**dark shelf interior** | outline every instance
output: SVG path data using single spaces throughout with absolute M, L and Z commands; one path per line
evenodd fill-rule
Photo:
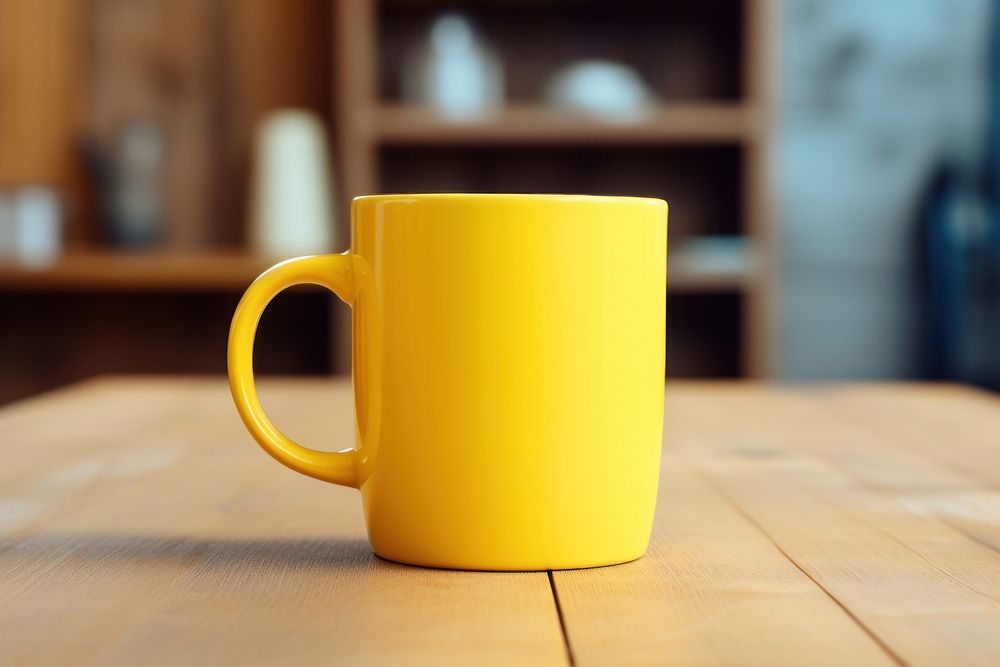
M 742 95 L 743 3 L 735 0 L 637 1 L 593 1 L 503 2 L 498 0 L 463 4 L 461 12 L 471 20 L 482 37 L 497 50 L 504 64 L 507 99 L 518 102 L 540 100 L 546 83 L 562 66 L 585 59 L 611 59 L 635 69 L 662 100 L 738 100 Z M 380 3 L 378 14 L 379 45 L 378 91 L 381 100 L 398 101 L 403 60 L 426 41 L 433 18 L 455 6 L 451 2 L 397 0 Z
M 543 147 L 534 146 L 474 147 L 426 146 L 383 147 L 380 152 L 381 176 L 380 190 L 387 192 L 487 192 L 599 194 L 660 197 L 670 204 L 670 238 L 672 243 L 697 235 L 738 235 L 743 233 L 740 147 L 707 145 L 664 148 L 628 147 Z
M 0 403 L 99 374 L 114 373 L 225 373 L 229 322 L 241 295 L 235 293 L 129 292 L 59 293 L 10 293 L 2 296 L 3 310 L 18 316 L 7 318 L 0 331 Z M 258 374 L 325 374 L 330 368 L 332 296 L 319 288 L 294 288 L 279 295 L 264 312 L 256 338 L 255 369 Z
M 667 310 L 667 378 L 735 378 L 741 376 L 742 360 L 741 341 L 743 300 L 735 293 L 674 294 L 668 297 Z

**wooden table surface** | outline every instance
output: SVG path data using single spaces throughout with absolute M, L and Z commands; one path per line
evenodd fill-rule
M 1000 402 L 985 393 L 955 386 L 899 385 L 780 387 L 750 384 L 679 383 L 668 385 L 663 480 L 651 548 L 642 560 L 616 567 L 553 573 L 472 573 L 413 568 L 381 561 L 368 550 L 358 493 L 298 476 L 268 459 L 244 434 L 222 379 L 108 379 L 89 382 L 0 410 L 0 664 L 322 664 L 597 665 L 658 664 L 1000 665 Z M 264 404 L 293 437 L 329 449 L 344 446 L 352 431 L 350 387 L 325 380 L 263 382 Z

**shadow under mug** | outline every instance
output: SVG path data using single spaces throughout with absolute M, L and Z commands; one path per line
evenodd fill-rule
M 647 548 L 656 501 L 662 436 L 665 347 L 667 204 L 659 199 L 547 195 L 427 194 L 365 196 L 353 201 L 351 249 L 347 253 L 296 258 L 271 267 L 250 286 L 234 314 L 228 349 L 229 380 L 238 411 L 253 437 L 273 458 L 305 475 L 360 489 L 371 543 L 379 557 L 414 565 L 481 570 L 545 570 L 609 565 L 639 558 Z M 265 416 L 254 385 L 252 355 L 256 327 L 264 307 L 280 290 L 303 282 L 326 286 L 352 307 L 352 352 L 356 445 L 339 453 L 313 450 L 290 440 Z

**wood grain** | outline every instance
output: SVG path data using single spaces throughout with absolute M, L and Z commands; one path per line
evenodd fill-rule
M 357 664 L 562 664 L 565 651 L 546 574 L 485 574 L 409 568 L 376 559 L 367 546 L 357 492 L 308 481 L 275 465 L 250 443 L 233 411 L 224 384 L 214 379 L 162 381 L 111 380 L 92 384 L 0 411 L 0 428 L 12 446 L 3 470 L 0 545 L 0 663 L 176 664 L 189 661 L 274 663 L 330 661 Z M 317 446 L 343 444 L 353 427 L 347 385 L 322 382 L 270 383 L 262 387 L 264 402 L 291 434 Z
M 1000 553 L 923 511 L 917 511 L 921 487 L 938 488 L 942 483 L 935 466 L 921 473 L 916 459 L 899 458 L 890 432 L 868 429 L 868 450 L 889 457 L 880 463 L 896 474 L 908 476 L 887 490 L 860 484 L 851 475 L 849 461 L 864 454 L 848 444 L 840 454 L 831 444 L 836 439 L 848 443 L 858 438 L 858 427 L 840 427 L 833 404 L 820 410 L 781 398 L 781 392 L 711 392 L 711 402 L 689 398 L 675 403 L 677 447 L 701 470 L 801 568 L 851 612 L 898 660 L 910 664 L 995 664 L 1000 658 Z M 905 417 L 916 425 L 926 420 L 917 403 L 911 403 Z M 718 419 L 719 414 L 738 415 L 737 419 Z M 809 450 L 824 447 L 822 457 Z M 906 496 L 899 495 L 898 487 L 910 490 Z
M 901 391 L 888 393 L 877 387 L 843 387 L 825 397 L 842 413 L 860 426 L 887 434 L 895 449 L 904 448 L 925 458 L 937 467 L 956 472 L 986 487 L 1000 489 L 1000 431 L 995 427 L 1000 414 L 1000 406 L 991 395 L 966 387 L 943 387 L 930 391 L 918 384 Z M 919 419 L 912 418 L 919 412 Z
M 427 570 L 386 563 L 369 552 L 357 493 L 304 479 L 272 463 L 245 436 L 221 378 L 110 378 L 23 401 L 0 411 L 5 463 L 0 469 L 0 664 L 237 662 L 251 663 L 328 662 L 355 664 L 667 664 L 993 665 L 1000 661 L 1000 494 L 996 466 L 1000 402 L 990 395 L 958 387 L 921 385 L 789 387 L 733 383 L 675 383 L 668 387 L 663 483 L 650 550 L 643 559 L 623 566 L 566 572 L 498 574 Z M 262 382 L 263 403 L 292 437 L 324 449 L 345 447 L 352 429 L 350 390 L 343 382 L 290 380 Z
M 568 636 L 577 664 L 653 664 L 868 665 L 893 664 L 890 658 L 839 605 L 786 557 L 765 534 L 678 456 L 668 450 L 663 461 L 664 486 L 657 506 L 657 521 L 648 554 L 639 561 L 614 568 L 553 573 L 568 629 Z

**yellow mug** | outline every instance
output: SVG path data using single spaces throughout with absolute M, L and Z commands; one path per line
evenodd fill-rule
M 253 282 L 237 308 L 230 332 L 228 362 L 231 390 L 241 417 L 260 446 L 281 463 L 305 475 L 360 489 L 372 548 L 384 559 L 422 566 L 480 570 L 544 570 L 600 566 L 635 560 L 647 549 L 656 499 L 662 434 L 665 351 L 667 204 L 658 199 L 584 196 L 480 194 L 369 195 L 353 200 L 351 249 L 343 254 L 303 257 L 278 264 Z M 317 451 L 294 442 L 280 432 L 263 412 L 253 381 L 252 354 L 256 327 L 263 308 L 281 289 L 304 282 L 326 286 L 352 307 L 352 352 L 356 447 L 338 452 Z

